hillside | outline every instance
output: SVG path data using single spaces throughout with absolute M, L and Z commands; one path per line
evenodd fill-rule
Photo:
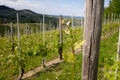
M 23 23 L 36 23 L 41 21 L 42 23 L 42 18 L 43 18 L 42 14 L 39 14 L 34 12 L 30 10 L 25 9 L 21 10 L 16 10 L 12 8 L 8 7 L 4 5 L 0 5 L 0 23 L 5 23 L 14 22 L 15 24 L 16 20 L 16 13 L 19 13 L 19 18 L 20 20 L 19 21 Z M 45 18 L 46 23 L 48 23 L 50 19 L 51 20 L 52 20 L 53 23 L 56 23 L 57 18 L 49 16 L 50 15 L 46 15 Z

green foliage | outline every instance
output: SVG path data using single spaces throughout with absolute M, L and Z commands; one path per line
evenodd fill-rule
M 120 78 L 118 77 L 118 79 L 116 79 L 117 74 L 119 77 L 120 76 L 119 73 L 120 72 L 118 69 L 118 74 L 116 72 L 117 67 L 119 69 L 120 68 L 120 64 L 117 64 L 120 62 L 116 62 L 116 58 L 117 48 L 117 44 L 116 44 L 118 41 L 118 33 L 115 33 L 113 36 L 102 41 L 101 46 L 100 52 L 99 63 L 98 80 L 99 79 L 100 80 L 119 80 Z
M 110 23 L 112 22 L 108 23 L 104 25 L 103 24 L 102 30 L 102 34 L 103 36 L 108 34 L 109 33 L 110 33 L 117 30 L 119 26 L 119 24 L 117 23 Z
M 57 36 L 58 32 L 56 31 L 50 31 L 46 32 L 46 43 L 44 44 L 43 45 L 42 34 L 38 34 L 24 35 L 21 36 L 20 40 L 21 52 L 19 57 L 18 53 L 18 49 L 17 45 L 18 39 L 17 41 L 17 36 L 14 37 L 15 43 L 14 41 L 15 45 L 14 44 L 15 48 L 15 52 L 13 54 L 11 50 L 12 46 L 12 43 L 9 37 L 8 38 L 4 37 L 0 37 L 0 43 L 1 41 L 0 50 L 0 68 L 1 66 L 0 70 L 1 72 L 0 74 L 1 78 L 10 79 L 8 80 L 13 80 L 16 76 L 17 74 L 18 76 L 19 67 L 24 67 L 25 71 L 25 72 L 34 68 L 37 66 L 40 66 L 42 59 L 42 57 L 47 57 L 47 61 L 52 59 L 56 57 L 57 55 L 57 44 L 58 40 Z M 51 36 L 52 35 L 54 36 Z
M 116 33 L 110 37 L 107 38 L 101 41 L 100 49 L 99 64 L 98 76 L 98 80 L 115 80 L 115 76 L 117 76 L 115 72 L 116 68 L 119 67 L 118 70 L 120 67 L 119 62 L 117 63 L 115 59 L 116 58 L 117 44 L 116 44 L 118 40 L 118 33 Z M 56 79 L 57 76 L 58 80 L 72 80 L 73 78 L 73 76 L 71 76 L 73 71 L 73 63 L 65 61 L 65 62 L 62 63 L 57 65 L 56 67 L 51 68 L 48 70 L 43 71 L 38 74 L 37 73 L 37 77 L 35 76 L 34 76 L 29 80 L 52 80 Z M 82 52 L 81 54 L 77 54 L 76 56 L 75 67 L 76 65 L 75 70 L 76 71 L 75 74 L 76 75 L 75 80 L 81 80 L 82 64 Z M 118 75 L 119 76 L 118 79 L 119 80 L 120 78 L 119 79 L 120 75 L 120 69 Z
M 120 70 L 120 63 L 115 61 L 114 61 L 113 65 L 108 65 L 110 64 L 105 65 L 104 72 L 105 76 L 104 74 L 104 79 L 114 80 L 119 80 L 120 78 L 119 74 L 120 72 L 119 68 Z M 118 68 L 118 73 L 116 73 L 116 71 Z M 119 79 L 117 79 L 117 78 L 118 78 Z
M 72 73 L 73 75 L 72 71 L 73 73 L 73 63 L 65 61 L 66 62 L 64 62 L 61 64 L 59 64 L 54 67 L 48 69 L 44 71 L 39 72 L 39 73 L 29 79 L 32 80 L 48 80 L 46 79 L 51 80 L 57 80 L 55 79 L 60 80 L 72 80 L 73 78 Z M 81 80 L 81 71 L 82 65 L 81 67 L 82 63 L 82 54 L 80 54 L 76 56 L 76 59 L 75 64 L 76 62 L 75 67 L 76 65 L 75 69 L 76 73 L 75 71 L 75 77 L 76 75 L 75 80 Z
M 66 28 L 64 31 L 67 36 L 67 38 L 71 41 L 69 42 L 70 44 L 71 52 L 69 52 L 63 53 L 64 60 L 66 60 L 68 62 L 72 62 L 73 64 L 72 63 L 73 69 L 72 73 L 71 71 L 72 76 L 71 74 L 72 78 L 70 79 L 75 80 L 76 76 L 76 75 L 75 71 L 76 73 L 75 68 L 76 68 L 75 65 L 76 58 L 75 53 L 76 50 L 81 47 L 84 43 L 84 41 L 80 41 L 81 39 L 80 40 L 76 42 L 76 41 L 72 28 L 70 28 L 70 22 L 69 20 L 66 24 L 67 27 Z M 80 36 L 81 36 L 81 35 L 80 34 Z
M 17 36 L 14 37 L 15 43 L 15 51 L 13 55 L 11 49 L 12 45 L 11 41 L 9 37 L 8 38 L 4 37 L 0 37 L 0 68 L 0 79 L 4 79 L 3 80 L 7 79 L 11 80 L 15 79 L 16 75 L 18 75 L 18 71 L 19 64 L 23 64 L 21 65 L 25 68 L 25 72 L 34 68 L 41 65 L 41 61 L 44 56 L 46 57 L 47 61 L 48 61 L 57 57 L 58 55 L 58 30 L 55 30 L 51 31 L 46 31 L 46 33 L 45 38 L 46 36 L 45 43 L 46 41 L 45 45 L 43 44 L 42 35 L 43 34 L 38 34 L 22 35 L 20 40 L 21 50 L 21 57 L 20 62 L 22 62 L 23 63 L 19 63 L 19 58 L 17 54 Z M 65 31 L 63 33 L 63 53 L 65 53 L 64 56 L 67 61 L 63 62 L 63 63 L 58 65 L 58 66 L 53 68 L 49 70 L 44 71 L 40 73 L 37 74 L 41 76 L 33 77 L 33 79 L 34 80 L 35 80 L 34 78 L 37 80 L 53 80 L 57 78 L 60 80 L 71 80 L 73 77 L 73 72 L 75 73 L 75 80 L 80 80 L 81 78 L 81 72 L 82 54 L 78 54 L 76 57 L 72 52 L 72 51 L 75 47 L 79 46 L 84 43 L 84 41 L 82 41 L 83 40 L 81 35 L 83 34 L 83 28 L 70 28 L 70 34 L 68 33 L 67 35 Z M 101 45 L 99 63 L 99 69 L 98 76 L 99 80 L 109 79 L 113 74 L 107 73 L 110 71 L 113 73 L 115 72 L 114 69 L 115 69 L 117 64 L 116 65 L 115 58 L 117 49 L 118 33 L 109 38 L 102 41 Z M 114 23 L 114 24 L 109 23 L 111 24 L 105 24 L 107 25 L 103 26 L 102 35 L 105 35 L 117 29 L 118 24 Z M 75 58 L 75 70 L 73 71 L 73 61 Z M 70 35 L 72 32 L 72 36 Z M 112 76 L 115 77 L 115 76 L 116 75 Z M 82 42 L 81 44 L 81 40 Z M 80 45 L 78 45 L 79 43 Z
M 82 47 L 83 46 L 85 41 L 84 40 L 80 40 L 76 42 L 75 42 L 74 46 L 74 50 L 76 50 Z
M 111 0 L 109 5 L 106 9 L 105 7 L 105 13 L 108 13 L 106 14 L 111 13 L 120 14 L 120 8 L 119 10 L 120 3 L 119 5 L 120 1 L 120 0 Z
M 67 52 L 69 53 L 63 53 L 63 57 L 65 61 L 66 60 L 68 62 L 73 62 L 74 64 L 75 60 L 75 55 L 71 52 Z

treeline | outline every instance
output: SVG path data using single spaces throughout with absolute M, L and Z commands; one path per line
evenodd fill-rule
M 120 14 L 120 7 L 119 9 L 120 5 L 120 0 L 110 0 L 109 5 L 110 6 L 106 7 L 104 12 L 106 13 L 104 14 L 113 14 L 111 13 L 116 14 Z

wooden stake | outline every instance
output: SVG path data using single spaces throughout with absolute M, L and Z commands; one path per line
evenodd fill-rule
M 14 40 L 13 29 L 12 23 L 10 23 L 11 32 L 11 36 L 12 46 L 12 54 L 14 51 Z
M 102 26 L 102 19 L 104 7 L 104 0 L 84 0 L 86 1 L 85 8 L 85 14 L 84 29 L 84 40 L 85 42 L 83 47 L 83 51 L 82 66 L 82 80 L 97 80 L 98 64 L 99 57 L 100 43 L 101 36 Z
M 52 36 L 53 35 L 49 34 L 50 36 L 50 47 L 54 47 L 52 45 Z M 50 29 L 49 29 L 51 32 L 52 28 L 51 30 L 52 24 L 51 26 L 52 22 L 50 20 L 50 27 L 49 25 Z
M 43 44 L 45 44 L 45 14 L 43 14 Z
M 119 60 L 120 48 L 120 26 L 119 28 L 119 32 L 118 43 L 117 55 L 116 60 L 118 61 Z
M 17 22 L 18 34 L 18 54 L 20 58 L 20 32 L 19 21 L 18 12 L 17 15 Z
M 59 23 L 59 49 L 58 54 L 59 52 L 60 60 L 64 59 L 62 57 L 62 51 L 63 53 L 62 47 L 63 43 L 63 39 L 62 34 L 63 36 L 62 31 L 62 16 L 60 14 Z
M 72 28 L 74 28 L 74 16 L 72 14 Z
M 111 23 L 115 22 L 114 21 L 114 14 L 112 12 L 111 17 Z
M 41 21 L 39 24 L 39 33 L 41 33 Z
M 18 34 L 18 51 L 19 63 L 20 64 L 19 67 L 19 73 L 18 80 L 21 80 L 24 73 L 24 70 L 21 65 L 20 56 L 21 52 L 20 45 L 20 32 L 19 21 L 19 17 L 17 12 L 17 22 Z
M 26 36 L 28 33 L 28 27 L 27 22 L 25 28 L 26 26 Z

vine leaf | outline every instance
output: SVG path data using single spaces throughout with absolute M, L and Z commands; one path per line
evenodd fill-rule
M 67 35 L 70 35 L 70 31 L 67 27 L 64 31 Z
M 74 50 L 76 50 L 80 48 L 80 47 L 84 45 L 85 40 L 81 40 L 83 41 L 80 40 L 76 42 L 75 42 L 74 46 Z

